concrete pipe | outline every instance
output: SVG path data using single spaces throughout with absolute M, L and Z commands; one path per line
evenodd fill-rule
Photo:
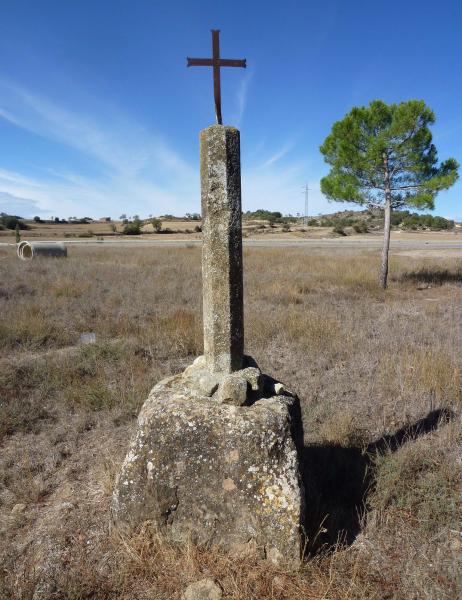
M 19 258 L 22 258 L 21 254 L 22 250 L 22 247 L 28 242 L 24 241 L 22 241 L 17 244 L 17 254 Z
M 67 248 L 62 242 L 33 242 L 23 241 L 18 244 L 17 251 L 19 257 L 23 260 L 30 260 L 38 256 L 59 257 L 67 257 Z

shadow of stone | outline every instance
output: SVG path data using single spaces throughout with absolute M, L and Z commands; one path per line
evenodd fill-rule
M 447 269 L 437 269 L 425 268 L 417 271 L 407 272 L 404 273 L 399 277 L 400 281 L 405 282 L 424 283 L 436 285 L 441 285 L 445 283 L 462 283 L 462 270 L 458 269 L 455 271 L 450 271 Z
M 446 408 L 432 411 L 425 417 L 413 424 L 402 428 L 392 435 L 386 435 L 364 447 L 344 447 L 333 444 L 308 445 L 303 448 L 302 457 L 302 478 L 305 486 L 307 501 L 304 529 L 305 533 L 305 551 L 307 556 L 329 551 L 338 545 L 351 545 L 361 530 L 362 520 L 367 510 L 366 499 L 367 493 L 372 490 L 375 484 L 373 465 L 375 456 L 386 451 L 395 452 L 404 444 L 434 430 L 453 419 L 454 413 Z

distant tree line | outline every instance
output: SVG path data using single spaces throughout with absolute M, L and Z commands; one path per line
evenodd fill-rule
M 20 216 L 14 215 L 10 215 L 6 213 L 2 212 L 0 215 L 0 229 L 7 229 L 14 230 L 18 229 L 22 230 L 26 230 L 30 229 L 29 227 L 23 220 Z
M 249 220 L 263 220 L 267 221 L 271 224 L 296 222 L 298 218 L 291 215 L 287 215 L 283 216 L 281 212 L 277 211 L 271 211 L 263 209 L 259 209 L 255 211 L 248 211 L 243 214 L 243 218 Z
M 411 213 L 406 210 L 404 211 L 393 211 L 391 218 L 391 224 L 394 226 L 399 226 L 404 229 L 409 229 L 413 230 L 422 229 L 429 229 L 434 231 L 443 230 L 449 230 L 454 228 L 455 224 L 453 220 L 447 219 L 440 216 L 435 216 L 428 214 Z
M 338 230 L 348 227 L 352 227 L 357 233 L 365 233 L 371 229 L 375 229 L 382 228 L 384 223 L 383 213 L 381 214 L 373 210 L 369 210 L 356 213 L 352 211 L 314 218 L 309 219 L 308 225 L 312 227 L 331 227 Z M 439 216 L 434 216 L 430 214 L 421 214 L 404 210 L 393 210 L 391 217 L 391 226 L 397 228 L 409 230 L 430 230 L 434 231 L 449 230 L 455 228 L 455 221 Z

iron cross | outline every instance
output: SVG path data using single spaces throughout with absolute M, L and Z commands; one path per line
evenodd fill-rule
M 187 66 L 213 66 L 215 108 L 217 123 L 222 125 L 221 102 L 220 69 L 222 67 L 241 67 L 246 68 L 246 59 L 241 60 L 237 59 L 224 59 L 220 58 L 219 39 L 220 30 L 211 30 L 212 34 L 212 59 L 202 58 L 187 58 Z

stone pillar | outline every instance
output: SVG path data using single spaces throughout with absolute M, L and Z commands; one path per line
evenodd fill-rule
M 240 135 L 238 130 L 230 126 L 215 125 L 202 130 L 200 136 L 201 181 L 201 199 L 203 244 L 202 257 L 204 347 L 207 370 L 220 373 L 231 373 L 242 368 L 244 336 L 243 317 L 243 277 L 242 254 L 241 204 L 240 153 Z

